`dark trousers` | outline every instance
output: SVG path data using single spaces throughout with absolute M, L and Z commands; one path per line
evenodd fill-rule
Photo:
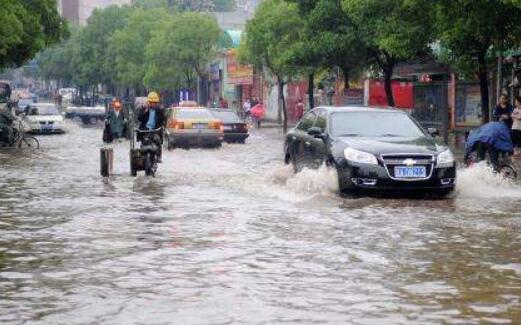
M 499 151 L 498 151 L 492 146 L 485 143 L 479 143 L 477 146 L 476 150 L 477 154 L 477 159 L 478 161 L 482 161 L 486 159 L 486 154 L 488 153 L 490 161 L 490 162 L 495 169 L 499 164 Z

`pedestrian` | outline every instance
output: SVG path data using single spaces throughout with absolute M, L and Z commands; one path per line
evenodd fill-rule
M 299 98 L 299 99 L 295 107 L 295 120 L 298 121 L 301 119 L 302 119 L 304 112 L 304 106 L 302 98 Z
M 515 150 L 515 154 L 518 155 L 521 153 L 521 96 L 516 96 L 515 99 L 515 107 L 512 113 L 513 124 L 512 125 L 512 138 Z
M 259 129 L 261 126 L 261 121 L 264 119 L 265 115 L 265 108 L 261 100 L 260 102 L 251 109 L 251 114 L 254 124 L 256 124 Z
M 122 104 L 118 101 L 114 101 L 112 104 L 113 108 L 109 111 L 107 115 L 106 122 L 110 127 L 111 139 L 112 140 L 124 137 L 125 135 L 125 129 L 127 124 L 127 120 L 123 111 L 122 110 Z M 111 142 L 110 140 L 106 142 Z
M 503 94 L 502 96 L 501 94 L 500 100 L 498 104 L 493 111 L 493 117 L 494 121 L 501 121 L 505 122 L 507 126 L 508 126 L 510 130 L 512 127 L 513 122 L 512 117 L 513 108 L 511 104 L 509 102 L 507 95 Z
M 222 97 L 220 97 L 220 101 L 219 102 L 220 108 L 224 108 L 225 109 L 229 108 L 229 106 L 227 100 Z
M 250 113 L 251 107 L 252 107 L 251 104 L 250 99 L 248 99 L 244 102 L 243 107 L 243 119 L 246 119 Z

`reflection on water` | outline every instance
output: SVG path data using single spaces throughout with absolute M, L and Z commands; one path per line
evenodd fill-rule
M 379 199 L 375 198 L 346 199 L 338 196 L 335 171 L 324 168 L 295 175 L 281 161 L 281 135 L 275 130 L 256 131 L 247 145 L 226 145 L 220 150 L 182 150 L 166 153 L 157 178 L 128 177 L 128 144 L 115 143 L 115 175 L 105 184 L 98 175 L 101 130 L 76 127 L 70 124 L 70 134 L 41 138 L 42 150 L 37 152 L 0 152 L 0 323 L 5 324 L 140 324 L 149 323 L 224 324 L 322 323 L 341 324 L 521 324 L 521 218 L 521 187 L 501 180 L 481 166 L 460 172 L 458 190 L 454 198 L 438 200 Z

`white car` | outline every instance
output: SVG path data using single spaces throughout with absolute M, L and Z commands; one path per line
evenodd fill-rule
M 45 104 L 39 103 L 31 106 L 29 111 L 25 117 L 25 122 L 29 133 L 48 134 L 65 133 L 64 119 L 55 104 Z

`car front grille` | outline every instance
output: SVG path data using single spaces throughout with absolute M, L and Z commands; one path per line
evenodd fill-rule
M 419 181 L 429 179 L 432 175 L 435 161 L 435 157 L 432 155 L 403 154 L 402 154 L 394 154 L 390 155 L 382 155 L 381 159 L 388 174 L 390 178 L 394 180 L 405 181 Z M 395 167 L 401 167 L 399 166 L 414 167 L 425 167 L 427 177 L 407 178 L 396 178 L 395 173 Z

